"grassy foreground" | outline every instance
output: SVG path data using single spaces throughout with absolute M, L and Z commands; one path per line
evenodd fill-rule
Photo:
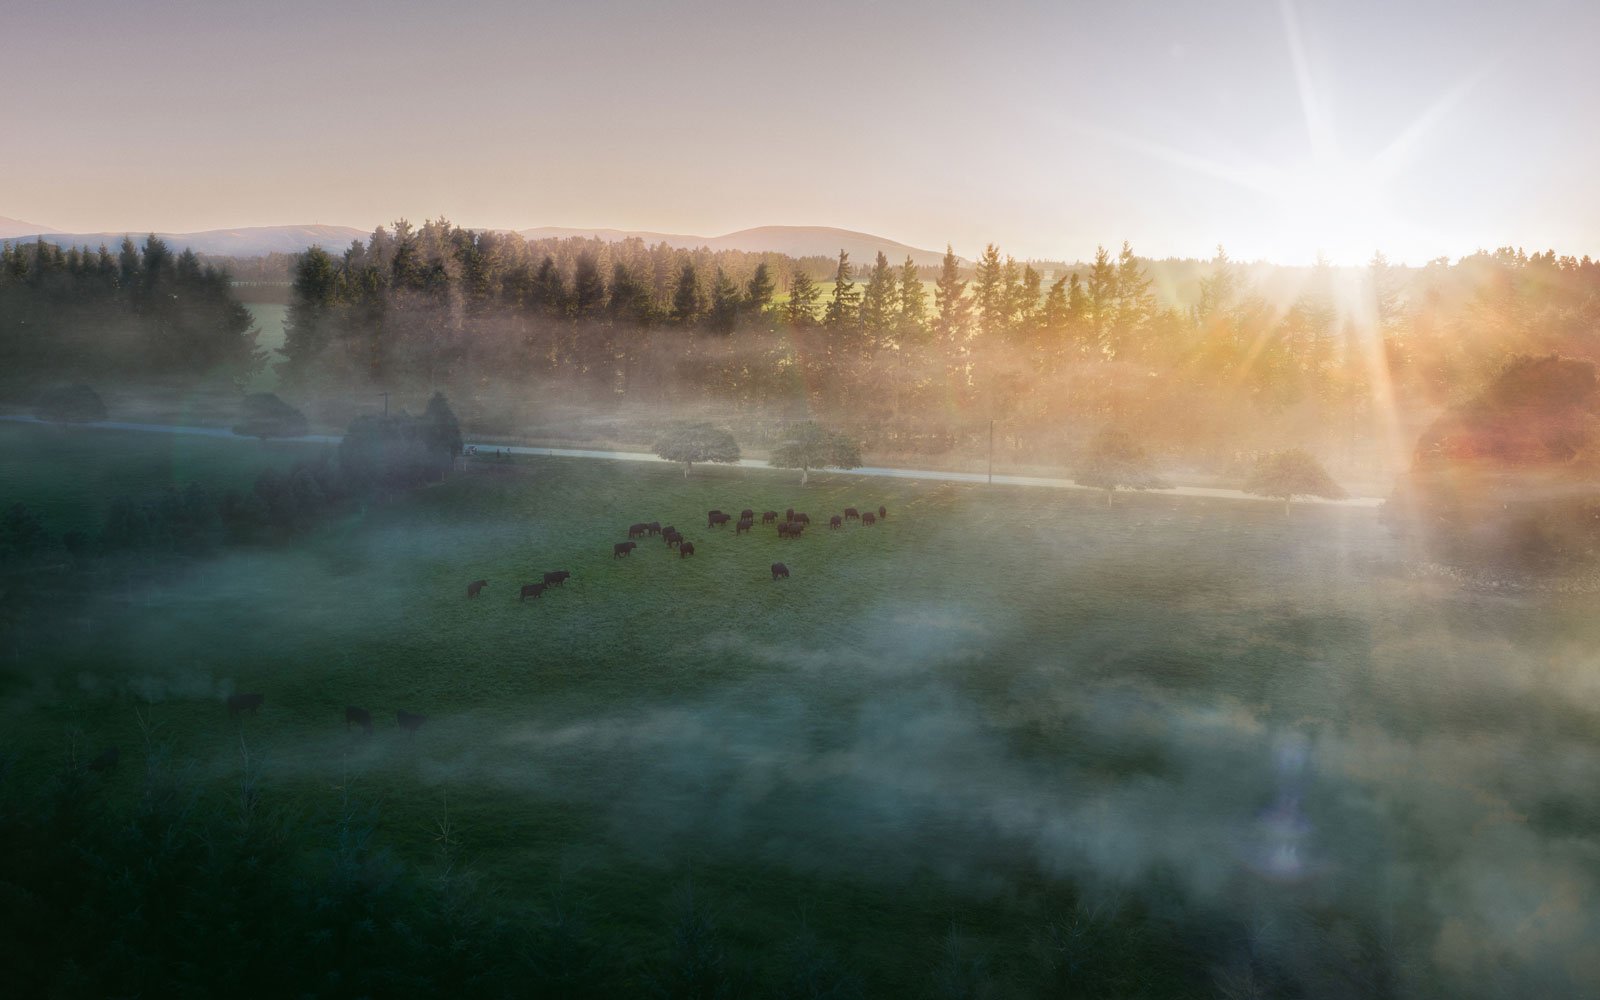
M 38 781 L 107 745 L 123 748 L 123 766 L 94 781 L 109 801 L 133 802 L 146 755 L 195 762 L 188 780 L 224 799 L 249 770 L 269 798 L 301 816 L 329 816 L 359 799 L 383 847 L 425 872 L 445 853 L 511 913 L 578 911 L 616 945 L 624 982 L 641 991 L 683 948 L 671 917 L 690 885 L 737 963 L 761 983 L 782 980 L 798 940 L 819 942 L 870 996 L 1052 995 L 1095 960 L 1127 996 L 1208 995 L 1255 976 L 1311 996 L 1346 996 L 1376 975 L 1402 993 L 1472 995 L 1488 980 L 1562 992 L 1600 981 L 1593 955 L 1600 762 L 1594 659 L 1600 625 L 1582 598 L 1536 601 L 1464 594 L 1407 578 L 1373 512 L 1164 498 L 1125 497 L 1109 511 L 1097 495 L 821 475 L 803 488 L 787 475 L 570 460 L 539 459 L 476 473 L 341 518 L 287 549 L 233 551 L 160 585 L 105 585 L 5 638 L 0 725 L 16 782 Z M 130 435 L 77 436 L 54 465 L 27 428 L 2 429 L 0 459 L 82 519 L 126 455 Z M 706 509 L 807 510 L 814 526 L 800 541 L 706 529 Z M 625 560 L 610 555 L 632 521 L 676 524 L 699 550 L 684 560 L 652 538 Z M 219 449 L 158 474 L 227 482 L 254 446 L 206 442 Z M 828 531 L 829 513 L 887 505 L 885 524 Z M 574 572 L 567 586 L 522 604 L 515 588 L 557 568 Z M 237 690 L 266 693 L 259 716 L 230 719 L 221 700 Z M 347 703 L 372 709 L 376 733 L 345 730 Z M 395 728 L 397 708 L 430 716 L 415 736 Z M 773 560 L 790 566 L 791 580 L 770 579 Z M 479 577 L 491 583 L 476 601 L 464 589 Z

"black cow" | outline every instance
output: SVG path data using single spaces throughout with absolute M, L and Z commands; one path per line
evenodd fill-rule
M 613 555 L 614 559 L 628 555 L 637 547 L 637 543 L 632 541 L 628 541 L 614 544 Z
M 753 520 L 750 518 L 741 518 L 736 524 L 736 535 L 750 531 L 753 526 Z
M 355 706 L 348 706 L 345 710 L 345 719 L 347 730 L 352 724 L 360 726 L 367 734 L 371 734 L 373 729 L 372 717 L 368 710 Z
M 561 571 L 551 571 L 543 573 L 543 582 L 547 587 L 552 586 L 561 586 L 572 575 L 570 571 L 563 570 Z
M 808 514 L 802 512 L 794 514 L 793 521 L 801 524 L 808 525 L 811 523 Z
M 790 572 L 788 568 L 784 563 L 776 562 L 771 565 L 771 571 L 773 580 L 775 581 L 781 578 L 786 579 L 790 577 Z
M 778 524 L 778 537 L 800 538 L 802 534 L 804 526 L 799 522 L 786 522 Z
M 857 508 L 851 507 L 847 507 L 843 513 L 844 520 L 858 519 L 860 518 L 860 514 Z
M 543 583 L 526 584 L 521 587 L 519 598 L 519 602 L 524 601 L 530 597 L 536 599 L 540 598 L 547 588 L 547 585 Z
M 663 533 L 663 537 L 669 548 L 680 544 L 684 539 L 683 535 L 674 529 L 666 529 Z
M 718 516 L 724 513 L 719 509 L 713 509 L 708 512 L 708 518 Z
M 879 505 L 881 506 L 878 509 L 878 515 L 879 519 L 887 519 L 887 513 L 886 506 Z
M 708 516 L 708 528 L 713 527 L 717 527 L 727 524 L 731 519 L 731 515 L 718 512 L 714 512 Z
M 679 545 L 680 558 L 687 558 L 695 553 L 695 547 L 692 542 L 684 541 Z
M 98 772 L 104 772 L 115 769 L 120 759 L 120 750 L 116 747 L 112 747 L 103 751 L 88 763 L 87 767 L 91 770 Z
M 467 596 L 470 598 L 476 598 L 480 593 L 483 588 L 487 586 L 488 580 L 480 580 L 469 583 L 467 587 Z
M 865 526 L 870 526 L 875 524 L 877 520 L 876 516 L 870 511 L 862 515 L 861 523 Z
M 410 733 L 416 733 L 427 720 L 427 716 L 410 712 L 403 709 L 397 711 L 397 723 L 400 728 Z
M 753 509 L 747 508 L 740 512 L 739 517 L 740 520 L 753 520 L 754 516 L 754 512 Z
M 653 535 L 658 535 L 662 532 L 662 527 L 659 521 L 648 523 L 646 526 L 648 534 Z
M 762 525 L 775 522 L 777 518 L 777 512 L 773 511 L 766 511 L 761 516 Z
M 832 515 L 829 520 L 829 525 L 830 529 L 842 528 L 842 517 L 838 515 Z
M 264 693 L 239 693 L 227 696 L 227 707 L 230 715 L 235 716 L 243 711 L 247 711 L 254 716 L 264 701 Z
M 648 530 L 648 524 L 641 522 L 629 526 L 627 533 L 630 539 L 646 536 Z
M 785 510 L 784 521 L 794 521 L 794 510 L 791 508 Z

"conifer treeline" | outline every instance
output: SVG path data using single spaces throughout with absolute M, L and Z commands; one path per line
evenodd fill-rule
M 202 263 L 189 249 L 175 255 L 163 241 L 152 235 L 139 246 L 126 236 L 115 254 L 105 246 L 62 249 L 43 240 L 0 247 L 0 370 L 13 377 L 93 377 L 99 375 L 195 375 L 219 371 L 240 379 L 265 363 L 249 311 L 232 296 L 227 272 Z

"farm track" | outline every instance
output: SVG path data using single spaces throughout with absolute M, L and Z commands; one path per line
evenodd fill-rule
M 973 483 L 1058 489 L 1099 491 L 1067 479 L 997 474 L 992 477 L 978 473 L 868 466 L 847 470 L 847 474 L 874 477 Z M 466 445 L 518 455 L 540 456 L 667 464 L 665 459 L 650 453 L 523 446 L 498 446 L 467 441 Z M 235 434 L 228 428 L 106 421 L 74 425 L 96 429 L 193 435 L 242 441 L 253 440 Z M 1189 486 L 1145 490 L 1148 494 L 1279 503 L 1276 499 L 1264 498 L 1236 490 Z M 1298 503 L 1377 509 L 1384 501 L 1376 497 L 1350 497 L 1343 499 L 1298 498 Z M 302 437 L 280 439 L 291 442 L 337 444 L 343 439 L 332 435 L 307 435 Z M 762 460 L 744 459 L 736 464 L 740 468 L 779 472 Z M 0 420 L 23 423 L 45 424 L 50 422 L 26 415 L 4 415 Z

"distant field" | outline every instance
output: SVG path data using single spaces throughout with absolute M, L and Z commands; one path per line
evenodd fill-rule
M 869 996 L 926 996 L 940 944 L 954 927 L 982 954 L 997 985 L 1027 982 L 1040 928 L 1072 907 L 1076 892 L 1152 900 L 1172 922 L 1261 921 L 1289 961 L 1375 927 L 1418 982 L 1470 983 L 1480 961 L 1565 968 L 1549 996 L 1582 981 L 1596 925 L 1600 689 L 1594 682 L 1600 626 L 1589 597 L 1532 601 L 1460 593 L 1407 579 L 1372 511 L 1220 502 L 1130 496 L 1108 511 L 1097 495 L 821 475 L 803 489 L 789 475 L 710 468 L 685 481 L 672 467 L 541 458 L 504 473 L 478 472 L 339 520 L 287 551 L 238 551 L 152 590 L 91 597 L 64 612 L 75 628 L 21 634 L 6 661 L 0 729 L 26 775 L 58 766 L 73 741 L 143 754 L 137 709 L 172 752 L 221 789 L 237 780 L 242 743 L 262 766 L 269 792 L 312 814 L 329 811 L 344 788 L 379 810 L 381 839 L 406 858 L 427 859 L 447 811 L 468 861 L 511 900 L 569 904 L 654 955 L 668 901 L 689 879 L 714 904 L 737 951 L 760 964 L 766 946 L 808 926 L 866 977 Z M 81 506 L 138 464 L 125 434 L 31 441 L 54 430 L 0 427 L 0 460 Z M 707 508 L 807 510 L 814 527 L 798 542 L 705 528 Z M 257 449 L 223 442 L 170 458 L 155 480 L 241 478 Z M 683 560 L 652 538 L 625 560 L 610 554 L 631 521 L 676 523 L 699 549 Z M 890 508 L 886 524 L 829 532 L 825 516 L 849 505 Z M 555 568 L 574 571 L 567 587 L 519 604 L 515 587 Z M 230 690 L 266 693 L 260 717 L 230 721 L 219 701 Z M 372 708 L 379 730 L 369 739 L 343 728 L 345 704 Z M 414 738 L 395 730 L 398 708 L 431 716 Z M 113 794 L 133 795 L 139 767 L 124 766 Z M 476 601 L 463 592 L 479 576 L 491 583 Z M 791 580 L 770 580 L 774 559 L 792 568 Z

